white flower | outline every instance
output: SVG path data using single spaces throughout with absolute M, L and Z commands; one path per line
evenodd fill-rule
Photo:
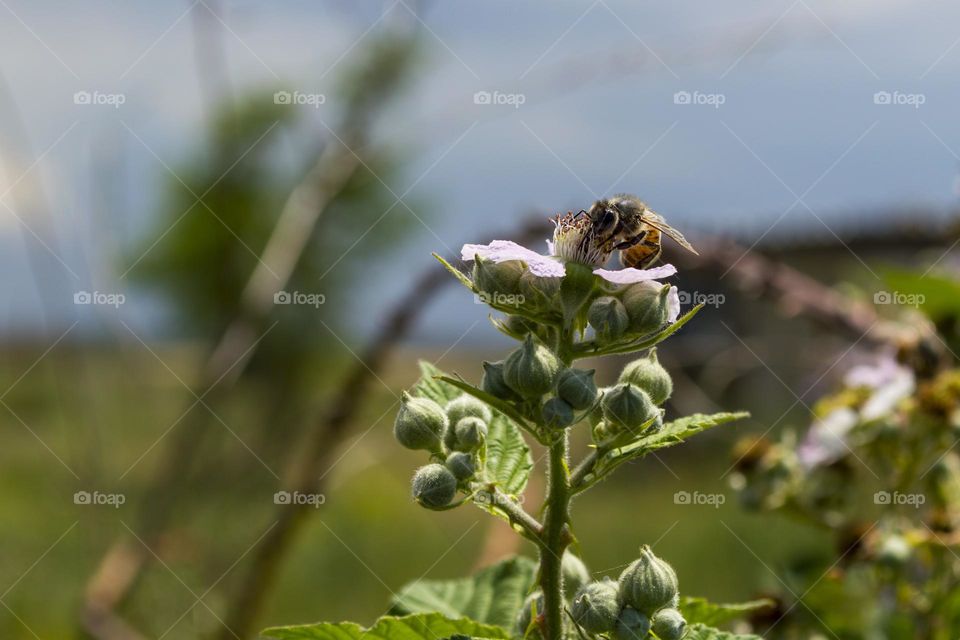
M 860 409 L 861 418 L 865 421 L 871 421 L 890 414 L 902 400 L 913 394 L 916 385 L 914 373 L 911 369 L 898 362 L 891 351 L 882 355 L 875 365 L 863 365 L 852 368 L 845 377 L 846 385 L 853 387 L 865 387 L 875 390 Z
M 813 424 L 798 449 L 798 457 L 802 465 L 808 469 L 837 461 L 849 452 L 849 447 L 845 441 L 850 431 L 859 423 L 859 416 L 855 411 L 847 407 L 843 407 L 835 410 Z

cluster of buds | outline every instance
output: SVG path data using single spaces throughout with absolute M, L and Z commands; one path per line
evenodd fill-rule
M 469 483 L 477 474 L 478 453 L 485 444 L 492 413 L 487 405 L 469 395 L 463 395 L 451 401 L 444 408 L 432 400 L 403 393 L 401 408 L 394 424 L 394 435 L 398 442 L 408 449 L 428 451 L 435 461 L 417 469 L 412 482 L 412 493 L 415 500 L 428 509 L 442 509 L 451 504 L 456 496 L 458 488 L 466 490 Z
M 640 558 L 631 563 L 616 581 L 608 577 L 585 584 L 576 591 L 570 610 L 573 620 L 581 631 L 592 636 L 606 634 L 615 640 L 642 640 L 649 637 L 651 630 L 659 640 L 680 640 L 686 631 L 686 622 L 678 609 L 679 603 L 678 581 L 676 574 L 670 565 L 653 554 L 648 546 L 643 546 Z

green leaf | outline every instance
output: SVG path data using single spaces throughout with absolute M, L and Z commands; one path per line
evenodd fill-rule
M 371 628 L 365 629 L 353 622 L 329 623 L 268 628 L 261 633 L 263 637 L 278 640 L 439 640 L 455 635 L 463 635 L 473 638 L 484 638 L 494 640 L 509 640 L 510 634 L 498 627 L 479 623 L 466 618 L 450 619 L 436 613 L 429 613 L 400 617 L 388 616 L 380 618 Z
M 689 626 L 687 632 L 684 636 L 684 640 L 763 640 L 760 636 L 749 634 L 739 634 L 723 631 L 698 623 Z
M 525 488 L 533 465 L 532 455 L 520 429 L 504 415 L 496 412 L 489 426 L 486 447 L 486 461 L 485 466 L 488 478 L 499 486 L 508 495 L 516 496 L 521 494 Z
M 699 304 L 658 333 L 636 340 L 624 343 L 614 344 L 599 347 L 592 341 L 580 345 L 575 354 L 575 358 L 582 358 L 606 355 L 628 354 L 633 353 L 651 348 L 662 342 L 675 333 L 687 323 L 704 308 L 704 304 Z
M 434 253 L 432 255 L 462 284 L 473 292 L 476 292 L 474 285 L 471 279 L 449 263 L 442 257 L 438 254 Z
M 680 610 L 689 624 L 700 623 L 707 625 L 718 625 L 744 616 L 749 613 L 774 606 L 773 600 L 763 599 L 740 603 L 726 603 L 722 604 L 712 603 L 704 598 L 686 597 L 681 599 Z
M 411 613 L 438 612 L 451 618 L 465 617 L 484 623 L 511 629 L 526 596 L 531 590 L 535 581 L 536 563 L 529 558 L 518 556 L 500 562 L 482 570 L 472 577 L 446 581 L 423 580 L 406 585 L 394 599 L 392 613 L 402 614 Z
M 448 402 L 462 395 L 456 387 L 442 381 L 443 372 L 427 361 L 422 360 L 418 363 L 421 371 L 421 378 L 415 386 L 413 390 L 413 395 L 424 397 L 437 402 L 441 407 L 445 406 Z

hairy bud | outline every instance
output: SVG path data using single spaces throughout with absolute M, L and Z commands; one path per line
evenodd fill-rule
M 503 400 L 515 400 L 519 397 L 506 383 L 504 379 L 504 373 L 505 361 L 492 362 L 484 361 L 483 365 L 484 372 L 481 380 L 480 387 L 483 391 Z
M 574 593 L 590 581 L 591 576 L 586 566 L 580 557 L 568 551 L 563 556 L 561 568 L 565 587 L 568 593 Z
M 659 611 L 653 616 L 652 623 L 652 627 L 655 634 L 662 640 L 681 640 L 686 631 L 687 624 L 681 613 L 677 609 L 671 608 L 664 608 Z
M 532 336 L 528 335 L 522 346 L 507 357 L 504 368 L 504 380 L 509 387 L 517 393 L 526 398 L 538 398 L 551 390 L 560 372 L 561 364 L 555 355 L 546 347 L 536 342 Z
M 592 407 L 597 398 L 598 392 L 594 379 L 595 370 L 586 370 L 571 368 L 562 372 L 557 382 L 557 396 L 575 409 L 582 410 Z
M 619 580 L 619 597 L 621 604 L 628 605 L 640 612 L 651 615 L 662 608 L 673 605 L 678 594 L 678 580 L 676 574 L 670 565 L 654 555 L 649 546 L 645 545 L 641 549 L 641 556 L 622 573 Z
M 633 432 L 659 413 L 648 394 L 637 386 L 627 383 L 622 383 L 604 391 L 602 402 L 602 408 L 604 417 L 609 426 L 617 430 Z
M 419 468 L 414 475 L 412 483 L 412 493 L 415 500 L 424 507 L 431 508 L 439 508 L 449 505 L 455 497 L 457 489 L 457 480 L 451 471 L 441 464 L 433 463 Z
M 646 358 L 641 358 L 628 364 L 624 369 L 619 378 L 620 382 L 633 384 L 647 392 L 654 404 L 659 405 L 663 404 L 672 394 L 673 386 L 672 380 L 669 374 L 657 359 L 656 348 L 652 348 Z
M 469 452 L 475 451 L 486 437 L 488 430 L 487 423 L 476 417 L 469 416 L 461 419 L 454 426 L 454 438 L 453 446 L 447 445 L 452 449 Z
M 520 278 L 519 287 L 520 294 L 523 298 L 524 307 L 536 313 L 557 310 L 559 304 L 560 286 L 561 278 L 537 277 L 527 270 Z
M 621 301 L 611 296 L 604 296 L 596 299 L 592 302 L 588 310 L 588 321 L 595 331 L 598 341 L 602 343 L 610 342 L 622 336 L 628 329 L 630 322 L 626 309 Z
M 450 454 L 446 460 L 446 466 L 458 481 L 464 481 L 473 477 L 476 471 L 472 456 L 467 453 L 457 451 Z
M 660 285 L 654 282 L 647 281 L 633 284 L 622 293 L 621 299 L 629 318 L 629 331 L 634 334 L 645 335 L 657 331 L 668 321 L 669 313 L 669 306 L 668 302 L 671 285 Z
M 615 625 L 613 636 L 614 640 L 644 640 L 649 632 L 651 627 L 651 623 L 648 616 L 628 606 L 623 608 Z
M 440 451 L 440 440 L 448 426 L 447 415 L 438 404 L 426 398 L 415 397 L 404 392 L 402 398 L 402 405 L 398 413 L 394 427 L 394 436 L 400 444 L 409 449 L 417 450 Z
M 553 397 L 546 401 L 543 406 L 541 412 L 543 421 L 549 428 L 560 429 L 565 428 L 571 425 L 575 418 L 573 408 L 567 403 L 558 397 Z
M 473 275 L 474 284 L 481 293 L 491 296 L 512 295 L 519 291 L 519 282 L 522 275 L 526 270 L 522 262 L 518 261 L 511 261 L 496 263 L 482 259 L 475 259 Z
M 456 430 L 457 425 L 466 418 L 472 418 L 482 423 L 485 430 L 487 424 L 492 418 L 492 413 L 489 407 L 482 401 L 467 394 L 463 394 L 448 403 L 445 408 L 449 421 L 449 426 L 444 436 L 444 444 L 451 450 L 457 449 L 466 451 L 471 449 L 460 444 Z
M 582 587 L 577 593 L 572 603 L 571 612 L 573 619 L 582 627 L 590 633 L 602 633 L 612 631 L 617 623 L 620 607 L 617 600 L 617 583 L 608 578 L 601 581 L 589 583 Z

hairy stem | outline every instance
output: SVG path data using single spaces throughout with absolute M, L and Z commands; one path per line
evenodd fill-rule
M 550 445 L 548 483 L 547 507 L 544 525 L 544 535 L 540 550 L 540 581 L 544 596 L 544 635 L 546 640 L 560 640 L 562 636 L 564 600 L 562 573 L 562 557 L 570 539 L 568 525 L 569 515 L 570 490 L 567 464 L 568 450 L 568 442 L 565 434 Z

